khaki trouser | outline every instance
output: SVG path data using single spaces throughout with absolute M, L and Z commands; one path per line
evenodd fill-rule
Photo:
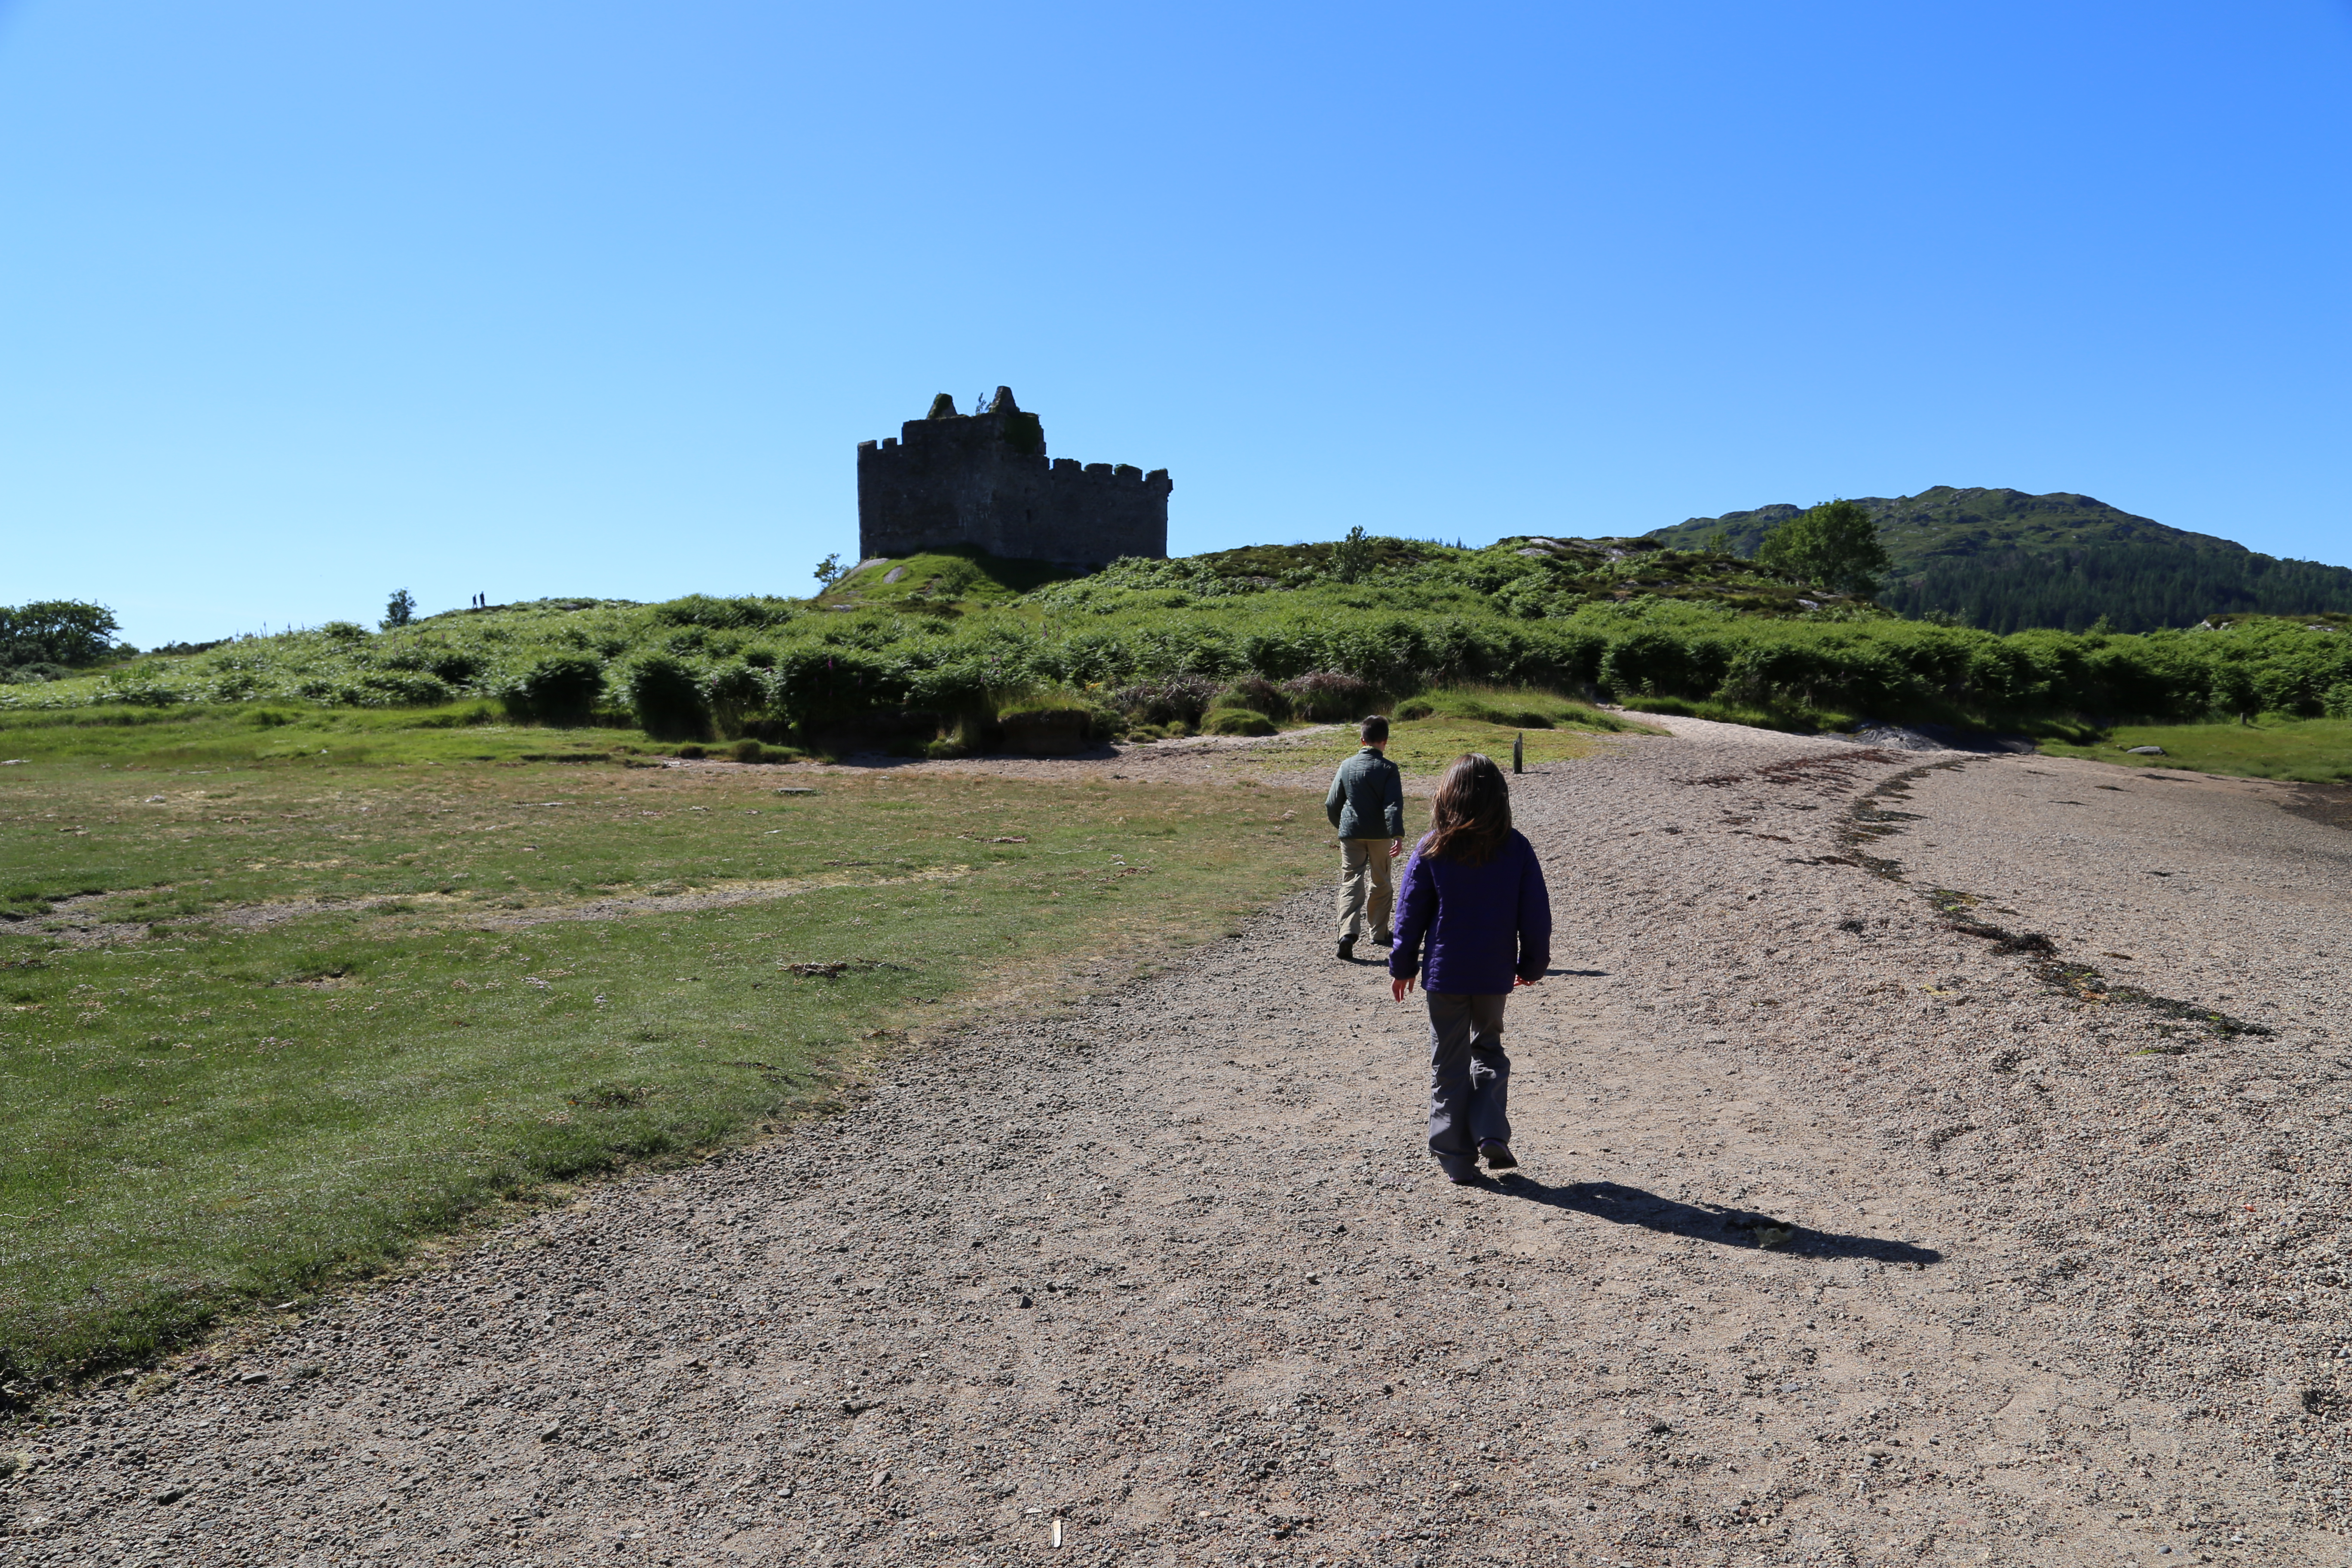
M 1339 933 L 1341 940 L 1355 941 L 1361 934 L 1360 917 L 1368 913 L 1372 932 L 1389 932 L 1394 896 L 1391 874 L 1390 840 L 1384 837 L 1343 839 L 1340 890 L 1338 904 Z

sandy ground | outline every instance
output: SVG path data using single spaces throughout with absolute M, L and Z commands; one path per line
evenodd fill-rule
M 1710 1564 L 2346 1563 L 2345 1113 L 2352 1110 L 2343 955 L 2352 836 L 2281 809 L 2294 791 L 2038 759 L 1899 754 L 1690 722 L 1516 782 L 1518 817 L 1548 864 L 1559 927 L 1553 975 L 1511 1004 L 1519 1173 L 1478 1189 L 1445 1185 L 1421 1148 L 1425 1035 L 1417 1004 L 1391 1004 L 1378 969 L 1332 959 L 1325 894 L 1297 899 L 1161 977 L 1052 1017 L 1013 1019 L 898 1062 L 847 1112 L 692 1171 L 611 1184 L 451 1263 L 321 1310 L 140 1400 L 110 1389 L 5 1440 L 37 1462 L 0 1492 L 8 1563 Z

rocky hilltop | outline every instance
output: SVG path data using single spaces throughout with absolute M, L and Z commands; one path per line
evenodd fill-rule
M 1907 616 L 1940 611 L 2001 633 L 2040 626 L 2083 630 L 2105 617 L 2116 629 L 2135 631 L 2189 625 L 2215 613 L 2312 614 L 2352 610 L 2352 569 L 2273 557 L 2221 537 L 2178 529 L 2074 491 L 2033 494 L 2000 488 L 1936 486 L 1910 497 L 1850 497 L 1874 515 L 1895 565 L 1879 602 Z M 1698 549 L 1721 534 L 1740 555 L 1752 555 L 1767 531 L 1802 509 L 1779 503 L 1659 528 L 1644 537 L 1675 549 Z

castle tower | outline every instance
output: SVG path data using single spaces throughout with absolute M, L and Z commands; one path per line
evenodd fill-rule
M 1167 501 L 1173 486 L 1167 470 L 1049 458 L 1038 416 L 1019 409 L 1009 388 L 1001 386 L 986 406 L 971 416 L 958 415 L 949 395 L 940 394 L 927 417 L 904 423 L 900 437 L 862 442 L 856 449 L 861 559 L 888 558 L 953 546 L 975 548 L 1000 557 L 1093 565 L 1125 556 L 1166 557 Z

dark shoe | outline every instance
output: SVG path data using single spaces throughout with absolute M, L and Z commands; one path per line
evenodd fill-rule
M 1518 1162 L 1506 1144 L 1497 1141 L 1485 1141 L 1480 1145 L 1480 1152 L 1489 1169 L 1497 1170 L 1517 1168 Z
M 1387 931 L 1378 931 L 1372 934 L 1370 940 L 1373 945 L 1385 948 L 1392 948 L 1394 944 L 1393 933 Z
M 1484 1178 L 1475 1168 L 1462 1173 L 1446 1173 L 1449 1182 L 1456 1185 L 1479 1185 L 1483 1184 Z
M 1338 958 L 1343 961 L 1352 961 L 1354 954 L 1355 938 L 1341 938 L 1338 944 Z

